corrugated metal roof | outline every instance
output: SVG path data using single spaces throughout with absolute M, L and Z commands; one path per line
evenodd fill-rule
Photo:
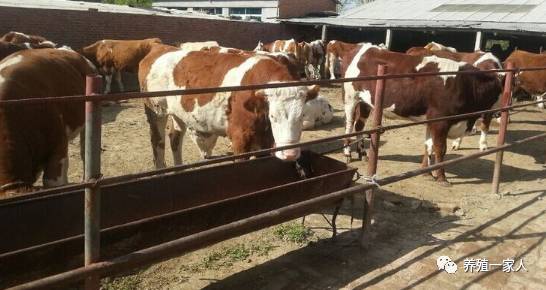
M 199 13 L 194 13 L 178 11 L 171 13 L 161 11 L 153 9 L 149 9 L 135 8 L 124 5 L 118 5 L 98 3 L 78 1 L 60 0 L 0 0 L 0 7 L 4 6 L 8 7 L 27 8 L 50 9 L 75 10 L 83 10 L 96 9 L 100 12 L 119 13 L 136 14 L 157 15 L 162 16 L 185 17 L 197 18 L 218 19 L 224 19 L 216 16 Z
M 356 27 L 414 28 L 461 29 L 502 31 L 501 30 L 546 33 L 546 0 L 410 0 L 377 0 L 354 8 L 335 18 L 309 18 L 291 19 L 283 22 L 314 24 L 325 24 Z

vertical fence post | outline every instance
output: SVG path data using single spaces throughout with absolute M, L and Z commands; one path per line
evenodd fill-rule
M 375 189 L 373 188 L 366 191 L 363 214 L 362 234 L 361 241 L 362 246 L 367 247 L 369 243 L 369 236 L 373 211 Z M 383 105 L 383 97 L 385 85 L 385 79 L 377 79 L 374 98 L 374 106 L 372 119 L 374 128 L 380 127 L 382 125 Z M 371 179 L 376 174 L 377 168 L 380 137 L 380 132 L 371 133 L 370 148 L 368 155 L 369 159 L 368 160 L 367 174 Z M 386 65 L 378 65 L 377 75 L 380 76 L 384 75 L 386 71 Z
M 386 31 L 385 40 L 385 45 L 387 49 L 389 49 L 391 48 L 392 38 L 392 31 L 391 29 L 387 29 Z
M 494 167 L 494 171 L 492 185 L 492 193 L 497 194 L 499 193 L 500 180 L 501 176 L 501 170 L 503 159 L 503 155 L 504 151 L 502 150 L 496 153 L 496 159 Z M 504 90 L 502 96 L 501 103 L 501 107 L 508 107 L 511 103 L 511 99 L 513 79 L 514 72 L 507 72 L 505 77 Z M 509 116 L 509 111 L 502 111 L 497 140 L 497 146 L 504 146 Z M 513 63 L 507 61 L 506 69 L 513 69 Z
M 474 51 L 481 51 L 482 43 L 482 31 L 477 31 L 476 33 L 475 46 Z
M 86 101 L 85 106 L 85 162 L 84 177 L 85 181 L 92 181 L 100 178 L 101 164 L 100 156 L 101 152 L 101 101 Z M 97 186 L 90 186 L 85 189 L 85 194 L 84 215 L 85 219 L 84 224 L 85 244 L 84 253 L 85 267 L 100 260 L 100 207 L 101 203 L 100 194 L 100 188 Z M 102 79 L 99 75 L 86 76 L 86 95 L 101 94 L 102 86 Z M 98 290 L 100 287 L 100 277 L 95 276 L 85 279 L 85 290 Z

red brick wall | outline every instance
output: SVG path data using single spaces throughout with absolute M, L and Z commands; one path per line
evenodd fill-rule
M 336 12 L 336 5 L 335 1 L 331 0 L 279 0 L 279 18 L 288 18 L 301 17 L 311 12 L 332 11 Z
M 304 36 L 298 30 L 284 25 L 269 23 L 232 21 L 146 15 L 124 14 L 119 14 L 91 11 L 81 11 L 0 7 L 0 34 L 13 30 L 31 34 L 41 35 L 60 44 L 65 44 L 77 49 L 101 39 L 139 39 L 151 37 L 159 37 L 166 43 L 214 40 L 218 41 L 221 45 L 246 49 L 253 49 L 259 40 L 266 42 L 278 39 L 293 38 L 300 38 Z

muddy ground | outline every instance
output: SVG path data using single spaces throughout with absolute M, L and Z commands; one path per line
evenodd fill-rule
M 331 240 L 329 226 L 319 213 L 308 217 L 305 229 L 298 226 L 298 221 L 252 233 L 155 265 L 103 281 L 105 289 L 400 289 L 546 289 L 546 200 L 546 169 L 543 165 L 546 157 L 546 141 L 537 141 L 506 151 L 503 171 L 502 198 L 490 194 L 494 155 L 447 168 L 448 178 L 454 184 L 451 188 L 441 187 L 431 181 L 419 177 L 382 187 L 377 196 L 376 210 L 371 247 L 364 251 L 357 242 L 361 220 L 357 211 L 354 225 L 350 225 L 350 212 L 347 206 L 338 221 L 341 233 L 336 240 Z M 147 125 L 140 101 L 134 101 L 104 109 L 102 171 L 108 177 L 152 169 L 152 158 Z M 385 133 L 382 137 L 378 175 L 382 177 L 418 168 L 420 164 L 423 147 L 424 127 L 413 127 Z M 546 131 L 546 113 L 532 107 L 513 114 L 509 129 L 508 142 Z M 336 116 L 332 123 L 315 130 L 305 132 L 303 139 L 308 140 L 343 133 L 343 115 L 339 88 L 327 88 L 322 90 L 336 109 Z M 522 258 L 527 271 L 504 273 L 502 267 L 492 266 L 490 270 L 477 273 L 464 273 L 463 260 L 488 258 L 489 263 L 499 264 L 505 259 L 514 258 L 518 267 Z M 76 142 L 70 148 L 71 165 L 70 181 L 80 181 L 82 173 Z M 447 157 L 452 158 L 477 151 L 478 136 L 465 138 L 460 151 L 449 151 Z M 438 271 L 435 260 L 442 255 L 449 256 L 459 267 L 455 274 Z M 189 139 L 184 141 L 184 161 L 191 162 L 200 160 L 196 149 Z M 222 154 L 230 151 L 228 141 L 221 138 L 213 154 Z M 361 174 L 365 172 L 366 163 L 356 161 L 350 165 L 358 167 Z M 488 140 L 491 147 L 496 143 L 496 134 L 491 134 Z M 329 155 L 343 161 L 340 153 Z M 386 120 L 386 124 L 401 122 Z

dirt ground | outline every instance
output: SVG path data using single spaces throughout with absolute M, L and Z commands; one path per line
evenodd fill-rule
M 451 188 L 441 187 L 433 182 L 419 177 L 382 187 L 377 195 L 371 247 L 366 250 L 359 247 L 357 241 L 361 221 L 358 209 L 352 228 L 350 224 L 350 212 L 347 205 L 338 221 L 340 233 L 336 240 L 329 239 L 331 233 L 328 225 L 319 213 L 307 218 L 305 230 L 297 226 L 298 221 L 252 233 L 155 265 L 103 281 L 105 289 L 397 289 L 546 289 L 546 200 L 546 169 L 543 165 L 546 157 L 546 147 L 543 139 L 505 152 L 501 191 L 504 195 L 500 198 L 490 193 L 494 155 L 447 168 L 448 178 L 453 184 Z M 107 177 L 152 169 L 152 158 L 148 130 L 141 103 L 136 101 L 104 108 L 102 171 Z M 413 127 L 385 133 L 382 137 L 378 176 L 383 177 L 419 168 L 423 147 L 424 127 Z M 508 142 L 531 136 L 546 130 L 546 112 L 539 112 L 537 108 L 530 107 L 513 115 L 508 134 Z M 325 88 L 321 93 L 329 98 L 336 111 L 333 123 L 315 130 L 305 132 L 303 139 L 308 140 L 343 133 L 343 115 L 339 88 Z M 514 259 L 516 268 L 523 259 L 525 269 L 515 273 L 504 273 L 501 267 L 493 265 L 489 271 L 465 273 L 463 266 L 465 259 L 487 259 L 492 264 L 499 264 L 510 258 Z M 70 149 L 71 164 L 70 181 L 79 181 L 82 175 L 77 143 L 73 142 Z M 459 151 L 449 151 L 447 158 L 453 158 L 477 151 L 478 136 L 466 137 Z M 458 271 L 453 275 L 437 269 L 436 260 L 440 256 L 449 256 L 458 266 Z M 196 148 L 189 139 L 184 141 L 184 160 L 191 163 L 199 160 Z M 229 152 L 229 141 L 221 138 L 214 154 Z M 350 164 L 365 173 L 366 162 L 355 161 Z M 488 140 L 490 146 L 496 144 L 496 127 Z M 340 153 L 329 155 L 343 161 Z M 400 122 L 385 120 L 386 125 Z M 286 228 L 294 230 L 282 232 Z

